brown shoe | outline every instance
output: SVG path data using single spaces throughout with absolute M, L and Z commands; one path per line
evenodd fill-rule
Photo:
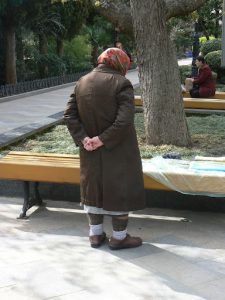
M 128 233 L 126 237 L 126 238 L 122 240 L 118 240 L 112 237 L 110 239 L 109 244 L 109 248 L 112 250 L 116 250 L 129 248 L 133 248 L 138 247 L 142 245 L 142 239 L 138 237 L 131 237 Z
M 96 248 L 100 247 L 104 242 L 106 238 L 106 234 L 104 231 L 102 235 L 97 235 L 89 236 L 89 240 L 91 245 L 91 247 Z

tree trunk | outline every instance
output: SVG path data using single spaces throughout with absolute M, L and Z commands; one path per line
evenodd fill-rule
M 17 30 L 16 35 L 16 47 L 17 65 L 17 76 L 18 81 L 22 81 L 26 80 L 26 71 L 24 57 L 24 50 L 23 39 L 22 34 L 20 30 Z
M 181 92 L 180 79 L 176 55 L 174 46 L 171 41 L 167 30 L 165 9 L 164 4 L 161 0 L 150 1 L 146 0 L 139 1 L 131 0 L 131 9 L 133 17 L 134 33 L 135 33 L 139 71 L 144 109 L 146 138 L 148 144 L 158 145 L 163 144 L 171 144 L 179 146 L 187 146 L 191 144 L 190 136 L 188 131 Z
M 39 34 L 39 51 L 41 55 L 47 55 L 48 53 L 48 43 L 47 38 L 45 34 Z M 42 78 L 47 77 L 48 73 L 48 67 L 44 60 L 40 63 L 39 67 L 40 77 Z
M 15 32 L 15 28 L 13 24 L 14 23 L 9 22 L 8 18 L 6 17 L 3 21 L 3 30 L 4 38 L 5 50 L 4 54 L 5 60 L 5 80 L 7 84 L 14 84 L 17 82 L 16 65 L 16 47 Z
M 189 145 L 191 142 L 184 113 L 182 95 L 181 97 L 180 77 L 174 48 L 168 34 L 166 26 L 166 21 L 172 17 L 188 14 L 203 5 L 207 0 L 130 0 L 132 14 L 137 47 L 138 60 L 140 73 L 140 78 L 146 123 L 146 128 L 147 142 L 155 145 L 164 144 L 171 144 L 185 146 Z M 100 0 L 98 9 L 100 13 L 106 17 L 123 31 L 132 32 L 130 8 L 127 4 L 127 0 Z M 97 1 L 92 0 L 93 4 Z
M 57 44 L 57 53 L 59 57 L 62 57 L 64 53 L 64 42 L 63 38 L 59 37 L 58 36 L 56 40 Z
M 220 31 L 219 18 L 220 16 L 219 9 L 214 10 L 216 11 L 215 16 L 215 38 L 218 38 L 219 36 Z
M 48 53 L 48 43 L 47 38 L 45 34 L 39 34 L 39 48 L 40 54 L 43 54 L 44 55 Z
M 20 30 L 17 30 L 16 41 L 16 52 L 17 60 L 20 60 L 21 62 L 24 61 L 24 50 L 23 39 L 22 34 Z

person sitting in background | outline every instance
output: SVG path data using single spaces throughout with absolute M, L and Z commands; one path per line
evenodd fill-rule
M 123 50 L 123 47 L 121 42 L 117 41 L 114 43 L 114 47 L 119 49 Z
M 127 51 L 124 50 L 123 47 L 122 43 L 118 41 L 117 40 L 114 44 L 114 47 L 122 50 L 126 53 L 129 58 L 131 63 L 132 63 L 132 59 L 131 54 Z
M 190 94 L 192 98 L 201 98 L 213 96 L 215 95 L 215 84 L 212 76 L 212 72 L 209 66 L 207 65 L 203 56 L 198 56 L 196 59 L 196 65 L 198 69 L 198 76 L 193 78 L 188 79 L 193 83 L 193 87 L 190 91 Z

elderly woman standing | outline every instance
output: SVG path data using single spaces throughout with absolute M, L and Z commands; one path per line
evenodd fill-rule
M 70 133 L 76 145 L 80 146 L 80 173 L 81 200 L 88 215 L 90 228 L 89 237 L 90 243 L 92 247 L 99 247 L 107 237 L 103 230 L 103 221 L 104 215 L 111 215 L 113 231 L 112 236 L 109 241 L 109 245 L 110 249 L 114 250 L 137 247 L 142 244 L 142 240 L 138 237 L 132 237 L 127 233 L 128 215 L 129 211 L 139 210 L 145 208 L 143 176 L 141 161 L 134 124 L 134 99 L 133 88 L 129 80 L 125 78 L 130 62 L 129 58 L 122 50 L 115 48 L 109 48 L 102 53 L 98 59 L 98 66 L 92 71 L 77 82 L 74 93 L 71 96 L 64 114 L 64 118 Z

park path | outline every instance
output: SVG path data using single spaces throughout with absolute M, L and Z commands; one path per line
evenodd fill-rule
M 0 147 L 8 145 L 34 133 L 49 127 L 60 122 L 70 94 L 72 93 L 75 84 L 73 83 L 63 85 L 46 89 L 39 90 L 14 96 L 0 98 Z M 135 86 L 139 85 L 138 70 L 129 70 L 126 76 L 131 82 Z M 179 64 L 190 64 L 190 59 L 179 60 Z
M 36 91 L 18 95 L 9 97 L 0 98 L 0 147 L 3 147 L 32 134 L 60 122 L 70 94 L 73 93 L 74 83 L 64 85 Z M 127 73 L 127 77 L 135 87 L 139 82 L 137 70 L 132 70 Z

